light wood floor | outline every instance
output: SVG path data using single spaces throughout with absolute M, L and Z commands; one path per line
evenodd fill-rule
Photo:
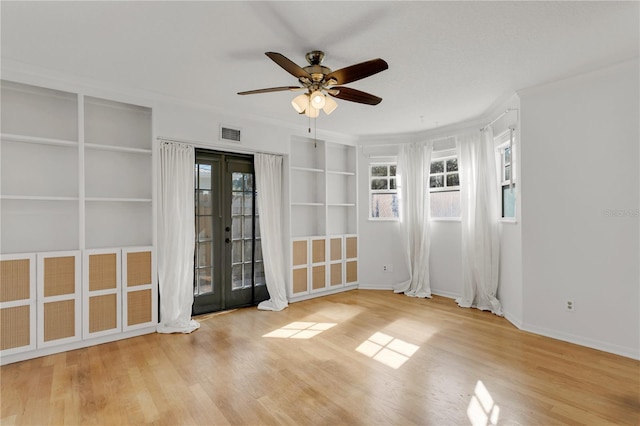
M 437 297 L 430 300 L 416 299 L 383 291 L 358 290 L 293 304 L 281 313 L 263 312 L 250 308 L 200 318 L 201 329 L 189 335 L 166 335 L 154 334 L 9 365 L 1 367 L 1 424 L 65 424 L 92 425 L 157 424 L 161 425 L 196 424 L 394 425 L 405 424 L 459 425 L 480 424 L 548 425 L 553 424 L 638 424 L 640 420 L 640 362 L 519 331 L 506 320 L 487 313 L 457 307 L 453 300 Z

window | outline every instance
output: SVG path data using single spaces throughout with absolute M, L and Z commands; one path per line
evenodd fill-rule
M 371 164 L 369 169 L 370 209 L 369 219 L 386 220 L 394 220 L 399 218 L 398 183 L 396 173 L 396 163 L 386 163 L 384 164 Z
M 458 158 L 454 155 L 448 155 L 433 160 L 430 165 L 430 175 L 429 179 L 430 195 L 430 209 L 431 217 L 436 218 L 459 218 L 461 213 L 460 202 L 460 182 L 458 168 Z M 442 153 L 443 156 L 448 153 Z
M 516 178 L 515 171 L 515 157 L 512 143 L 510 142 L 509 133 L 500 139 L 503 143 L 498 149 L 499 179 L 500 183 L 501 205 L 501 218 L 515 219 L 516 193 L 515 182 Z

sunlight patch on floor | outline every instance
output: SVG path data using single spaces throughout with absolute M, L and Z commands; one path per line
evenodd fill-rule
M 403 365 L 420 347 L 380 332 L 376 332 L 358 347 L 356 351 L 360 353 L 384 364 L 392 368 L 396 369 Z
M 309 339 L 338 324 L 334 323 L 299 322 L 293 322 L 278 329 L 264 335 L 261 337 L 280 338 L 303 339 Z
M 491 395 L 485 386 L 482 381 L 478 380 L 477 382 L 467 410 L 467 414 L 472 426 L 493 426 L 497 425 L 500 410 L 498 405 L 496 405 Z

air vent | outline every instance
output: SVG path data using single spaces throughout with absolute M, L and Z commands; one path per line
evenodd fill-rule
M 223 140 L 231 141 L 236 142 L 240 142 L 241 140 L 241 133 L 239 129 L 235 129 L 228 127 L 224 126 L 220 126 L 220 139 Z

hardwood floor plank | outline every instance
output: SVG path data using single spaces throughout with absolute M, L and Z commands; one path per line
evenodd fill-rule
M 0 420 L 2 424 L 130 425 L 257 425 L 344 425 L 458 425 L 471 424 L 469 412 L 487 421 L 497 414 L 498 424 L 543 425 L 603 424 L 640 425 L 640 362 L 635 360 L 520 331 L 503 318 L 481 311 L 458 308 L 453 300 L 440 297 L 417 299 L 382 291 L 356 290 L 293 304 L 282 312 L 265 312 L 250 308 L 200 317 L 201 328 L 194 333 L 169 335 L 152 334 L 0 367 Z

